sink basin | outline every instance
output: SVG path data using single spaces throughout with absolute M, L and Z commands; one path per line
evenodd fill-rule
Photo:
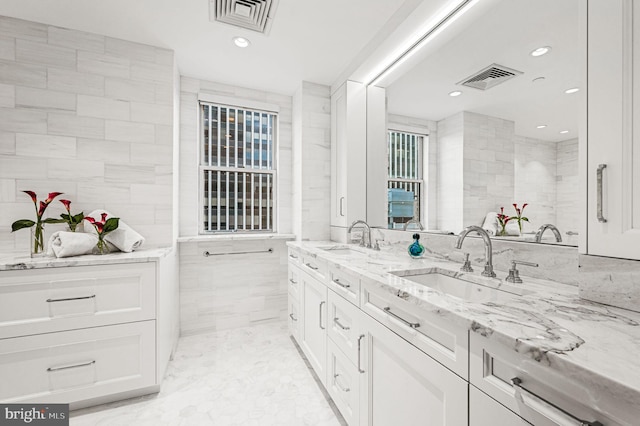
M 518 297 L 522 294 L 529 293 L 529 291 L 522 291 L 498 288 L 483 285 L 467 281 L 437 272 L 407 271 L 390 272 L 412 282 L 420 284 L 441 292 L 461 299 L 466 301 L 477 302 L 498 302 L 512 300 Z

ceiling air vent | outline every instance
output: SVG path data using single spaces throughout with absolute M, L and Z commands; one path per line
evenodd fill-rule
M 481 90 L 487 90 L 523 73 L 521 72 L 495 63 L 487 67 L 459 82 L 457 84 Z
M 209 18 L 212 23 L 216 21 L 263 33 L 268 34 L 275 11 L 277 6 L 278 0 L 209 0 Z

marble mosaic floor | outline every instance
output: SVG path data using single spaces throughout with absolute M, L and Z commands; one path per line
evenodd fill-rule
M 278 425 L 304 426 L 309 425 L 329 426 L 345 424 L 343 419 L 336 415 L 287 333 L 287 324 L 283 322 L 184 337 L 180 339 L 174 359 L 170 364 L 160 393 L 71 412 L 70 426 L 98 425 L 111 426 L 150 426 L 169 425 L 174 426 Z

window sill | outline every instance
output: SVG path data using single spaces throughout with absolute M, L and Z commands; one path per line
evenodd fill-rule
M 213 241 L 245 240 L 293 240 L 296 238 L 295 234 L 277 234 L 272 233 L 268 234 L 243 234 L 232 233 L 228 234 L 209 235 L 187 236 L 177 238 L 178 243 L 202 242 Z

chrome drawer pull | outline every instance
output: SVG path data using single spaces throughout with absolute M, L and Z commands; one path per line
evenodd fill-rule
M 96 297 L 95 293 L 94 295 L 81 297 L 68 298 L 54 299 L 47 299 L 46 302 L 50 303 L 55 302 L 70 301 L 75 300 L 79 300 L 95 298 Z
M 333 282 L 341 287 L 347 289 L 345 288 L 350 288 L 350 284 L 346 284 L 342 283 L 339 279 L 335 278 L 337 279 L 333 279 Z
M 346 388 L 340 385 L 339 381 L 338 383 L 338 376 L 339 378 L 340 374 L 335 374 L 334 377 L 334 382 L 337 387 L 342 391 L 346 393 L 346 392 L 350 392 L 350 388 Z
M 289 279 L 289 281 L 293 284 L 297 284 L 298 282 L 293 279 Z
M 346 330 L 344 331 L 350 330 L 350 327 L 342 325 L 338 318 L 334 318 L 334 323 L 339 326 L 342 330 Z
M 57 367 L 51 367 L 47 368 L 47 372 L 51 372 L 63 370 L 81 367 L 90 365 L 95 364 L 96 360 L 94 360 L 85 363 L 67 366 Z
M 386 313 L 400 321 L 406 325 L 412 328 L 417 328 L 421 325 L 417 322 L 414 323 L 410 322 L 396 314 L 392 312 L 390 307 L 384 307 L 383 309 Z
M 365 335 L 361 335 L 358 337 L 357 344 L 357 352 L 358 350 L 357 357 L 357 368 L 360 374 L 361 373 L 365 373 L 365 372 L 361 367 L 361 342 Z
M 318 267 L 316 267 L 310 264 L 311 263 L 306 263 L 305 265 L 313 270 L 318 270 Z
M 596 198 L 597 204 L 597 218 L 600 223 L 605 223 L 608 221 L 604 218 L 603 213 L 603 170 L 607 167 L 606 164 L 599 164 L 597 168 L 597 194 Z
M 542 401 L 558 411 L 576 421 L 581 426 L 604 426 L 601 422 L 597 421 L 588 421 L 580 419 L 572 414 L 557 406 L 545 399 L 522 386 L 522 381 L 519 377 L 515 377 L 511 379 L 512 385 L 522 391 L 526 392 L 536 398 Z
M 325 303 L 326 303 L 325 301 L 321 301 L 319 305 L 319 325 L 320 329 L 325 329 L 322 324 L 322 308 Z
M 293 313 L 292 313 L 290 314 L 289 315 L 289 316 L 292 320 L 297 322 L 298 320 L 298 319 L 294 317 Z
M 290 257 L 294 259 L 298 259 L 298 256 L 292 255 L 294 254 L 289 254 L 289 258 Z

